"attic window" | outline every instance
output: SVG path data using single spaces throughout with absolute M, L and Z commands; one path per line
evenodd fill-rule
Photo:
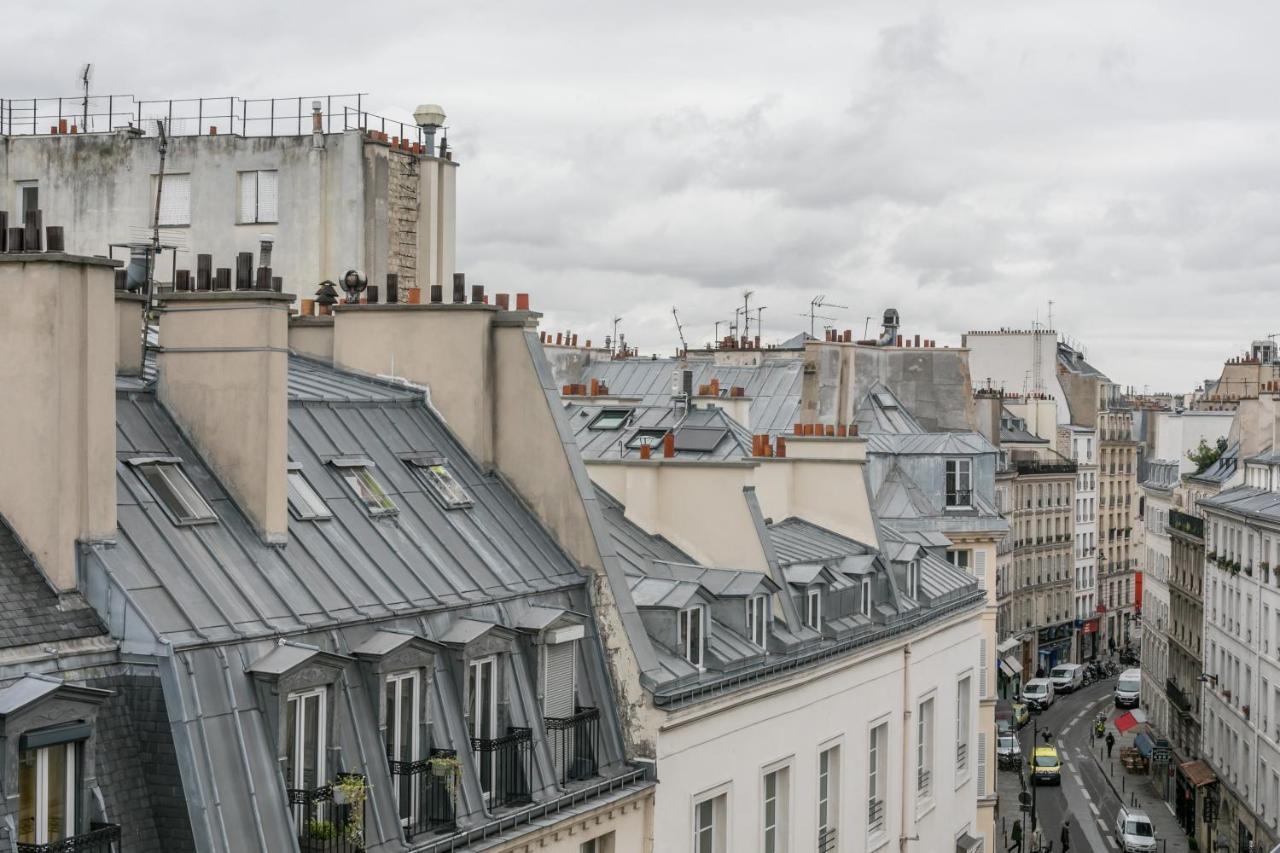
M 703 622 L 704 612 L 700 605 L 679 611 L 679 633 L 680 651 L 686 660 L 700 670 L 703 668 L 703 658 L 705 635 Z
M 860 611 L 862 616 L 870 617 L 871 611 L 871 579 L 865 576 L 861 579 L 860 598 Z
M 332 518 L 332 513 L 324 502 L 310 485 L 300 471 L 300 467 L 291 462 L 287 480 L 288 504 L 293 515 L 300 520 L 315 520 Z
M 447 465 L 440 461 L 417 459 L 410 459 L 409 463 L 421 483 L 448 509 L 464 508 L 472 506 L 472 498 L 461 484 L 456 479 Z
M 821 630 L 821 588 L 810 588 L 806 594 L 805 625 L 814 630 Z
M 898 405 L 897 401 L 891 394 L 883 392 L 877 392 L 875 395 L 877 401 L 880 406 L 886 409 L 897 409 Z
M 338 468 L 342 477 L 357 498 L 371 515 L 382 515 L 396 512 L 397 508 L 371 470 L 373 464 L 365 460 L 347 460 L 339 459 L 331 461 L 333 465 Z
M 747 599 L 747 631 L 750 642 L 761 649 L 766 648 L 767 638 L 767 627 L 768 597 L 764 595 L 754 595 Z
M 658 446 L 669 430 L 660 428 L 652 429 L 639 429 L 634 432 L 626 445 L 630 449 L 638 449 L 643 445 L 648 445 L 652 447 Z
M 632 415 L 632 409 L 605 408 L 588 424 L 588 428 L 592 430 L 611 431 L 620 429 Z
M 177 461 L 148 460 L 133 463 L 141 476 L 157 499 L 177 524 L 191 524 L 215 521 L 217 517 L 213 510 L 188 479 Z
M 723 438 L 728 434 L 728 430 L 721 427 L 686 427 L 679 428 L 675 432 L 675 451 L 706 452 L 713 451 Z
M 908 563 L 907 578 L 907 596 L 913 599 L 918 598 L 920 564 L 918 560 L 913 560 Z

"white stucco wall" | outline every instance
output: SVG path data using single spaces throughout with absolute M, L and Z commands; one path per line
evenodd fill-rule
M 1027 331 L 993 332 L 970 332 L 962 337 L 962 345 L 968 347 L 970 373 L 975 388 L 985 387 L 988 381 L 997 389 L 1002 388 L 1009 393 L 1033 392 L 1037 390 L 1033 374 L 1037 344 L 1040 351 L 1040 378 L 1043 391 L 1053 397 L 1057 407 L 1057 423 L 1067 423 L 1071 421 L 1066 395 L 1060 385 L 1057 374 L 1057 337 L 1054 331 L 1031 332 Z

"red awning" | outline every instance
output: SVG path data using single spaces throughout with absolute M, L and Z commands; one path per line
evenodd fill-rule
M 1114 724 L 1118 732 L 1123 733 L 1132 728 L 1138 725 L 1139 721 L 1135 717 L 1132 711 L 1121 715 L 1114 720 Z

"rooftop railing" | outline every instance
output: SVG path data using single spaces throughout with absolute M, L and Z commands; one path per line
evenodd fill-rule
M 336 133 L 354 129 L 375 130 L 413 142 L 426 143 L 426 133 L 412 122 L 392 119 L 368 112 L 364 93 L 257 99 L 245 99 L 233 96 L 182 99 L 140 100 L 131 95 L 94 95 L 85 100 L 84 96 L 11 99 L 0 98 L 0 135 L 41 135 L 75 133 L 102 133 L 132 127 L 149 136 L 156 135 L 156 121 L 165 121 L 169 136 L 229 135 L 244 137 L 286 137 L 312 134 L 314 105 L 318 103 L 323 133 Z

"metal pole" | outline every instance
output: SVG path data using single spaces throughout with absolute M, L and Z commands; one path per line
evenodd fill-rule
M 109 95 L 108 98 L 109 109 L 108 114 L 108 125 L 107 130 L 111 132 L 114 128 L 113 123 L 113 96 Z
M 198 99 L 198 111 L 196 135 L 199 135 L 203 134 L 203 97 Z
M 274 137 L 274 98 L 271 98 L 269 102 L 270 103 L 269 112 L 269 131 L 268 136 Z

